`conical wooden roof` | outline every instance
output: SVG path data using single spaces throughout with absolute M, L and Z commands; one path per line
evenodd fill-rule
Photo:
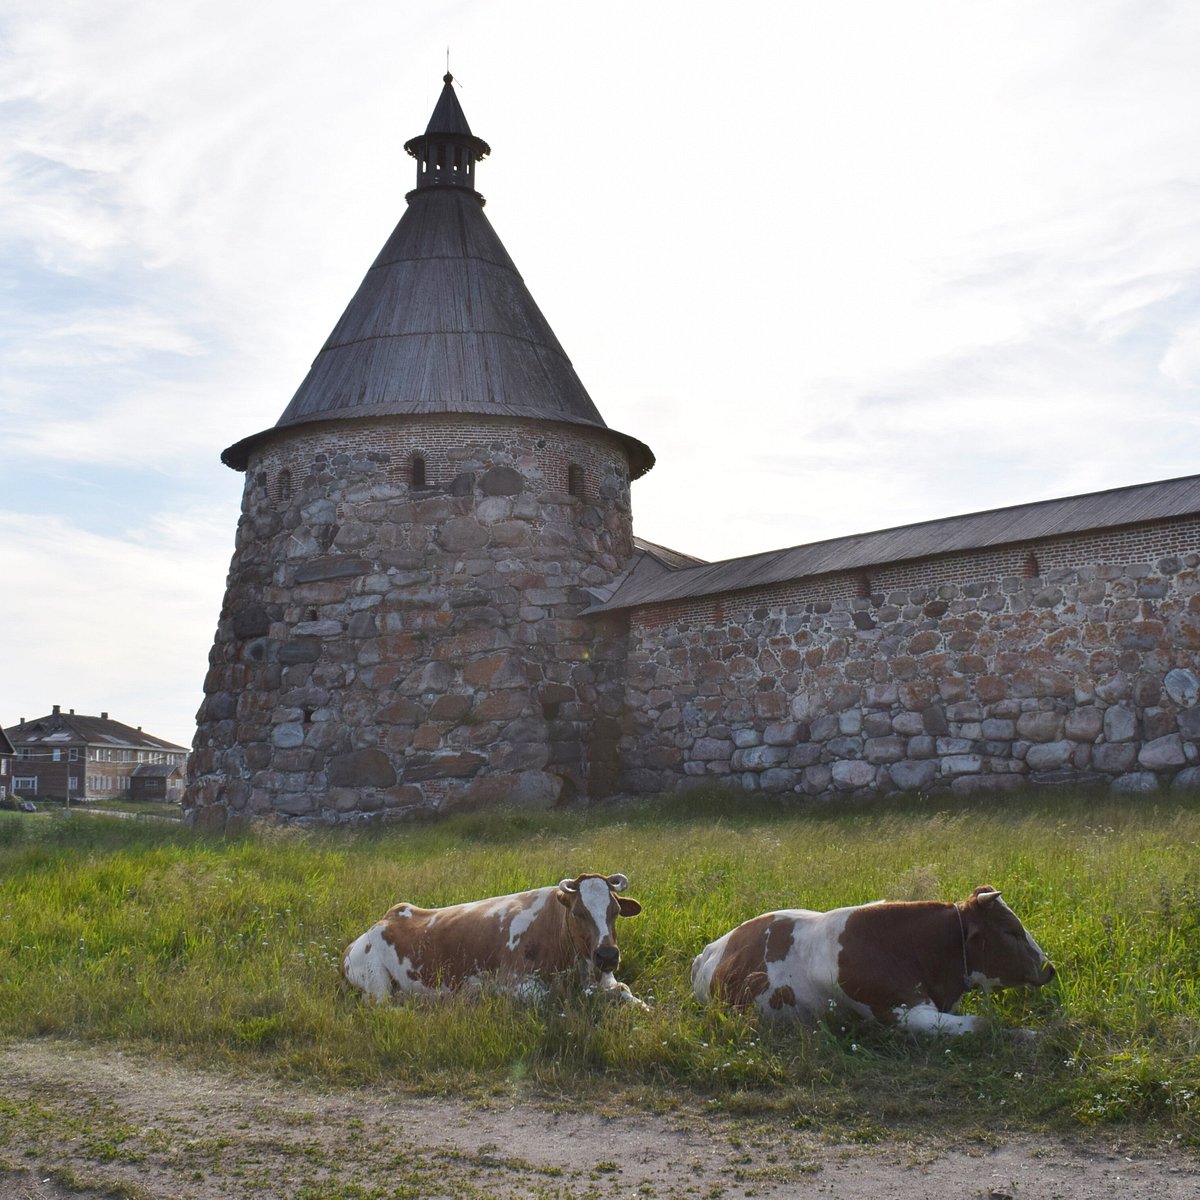
M 244 470 L 250 452 L 278 430 L 337 419 L 455 413 L 526 418 L 608 428 L 483 212 L 483 199 L 474 189 L 474 164 L 490 151 L 486 143 L 472 135 L 448 76 L 425 134 L 405 146 L 418 161 L 418 185 L 407 197 L 408 207 L 274 428 L 237 442 L 221 455 L 229 466 Z M 631 475 L 636 478 L 654 465 L 653 453 L 637 439 L 610 430 L 630 454 Z

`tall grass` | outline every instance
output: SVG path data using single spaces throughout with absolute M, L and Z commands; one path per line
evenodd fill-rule
M 54 1035 L 160 1046 L 182 1056 L 262 1067 L 333 1083 L 393 1081 L 427 1089 L 494 1089 L 529 1083 L 551 1092 L 632 1088 L 650 1103 L 687 1095 L 720 1104 L 877 1128 L 935 1115 L 943 1122 L 1073 1125 L 1147 1118 L 1168 1135 L 1200 1136 L 1200 803 L 1191 798 L 1113 802 L 1053 795 L 967 805 L 881 804 L 846 813 L 789 809 L 715 793 L 588 813 L 489 813 L 369 832 L 260 831 L 226 839 L 203 838 L 178 828 L 85 818 L 0 816 L 0 1031 L 10 1036 Z M 694 1005 L 688 983 L 689 962 L 702 945 L 750 915 L 786 905 L 824 908 L 882 898 L 960 898 L 981 882 L 999 887 L 1059 968 L 1058 982 L 1039 992 L 970 999 L 968 1006 L 992 1015 L 991 1033 L 959 1040 L 910 1041 L 876 1028 L 834 1023 L 767 1029 L 738 1013 Z M 601 1004 L 564 987 L 536 1007 L 496 997 L 436 1004 L 366 1005 L 345 990 L 337 971 L 341 948 L 400 898 L 433 906 L 550 883 L 583 870 L 624 871 L 645 911 L 619 928 L 625 982 L 653 1004 L 649 1014 Z M 1014 1036 L 1017 1026 L 1038 1029 L 1036 1040 Z

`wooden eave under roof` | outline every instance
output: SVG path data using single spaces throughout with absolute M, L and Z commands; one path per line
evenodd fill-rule
M 143 764 L 136 765 L 131 774 L 131 778 L 168 778 L 173 775 L 183 773 L 182 765 L 177 763 L 157 764 Z
M 1054 537 L 1200 514 L 1200 476 L 1191 476 L 972 513 L 673 570 L 631 573 L 611 598 L 588 611 L 612 611 L 745 590 L 839 572 L 867 570 L 889 564 L 1006 545 L 1031 543 Z

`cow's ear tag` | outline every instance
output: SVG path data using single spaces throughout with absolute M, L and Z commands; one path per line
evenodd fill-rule
M 632 898 L 618 897 L 617 902 L 619 910 L 619 915 L 623 917 L 632 917 L 637 915 L 642 911 L 642 907 L 638 901 Z

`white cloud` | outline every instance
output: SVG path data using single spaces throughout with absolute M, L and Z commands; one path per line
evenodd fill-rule
M 99 536 L 57 516 L 0 514 L 0 542 L 4 547 L 5 574 L 4 623 L 7 631 L 4 672 L 0 676 L 0 709 L 4 724 L 49 712 L 53 703 L 94 715 L 101 711 L 181 744 L 189 744 L 233 538 L 224 512 L 164 513 L 121 536 Z
M 23 627 L 64 653 L 41 664 L 50 702 L 117 709 L 115 672 L 90 700 L 66 698 L 87 618 L 58 562 L 73 556 L 102 590 L 97 603 L 115 621 L 127 575 L 207 649 L 232 539 L 240 479 L 216 465 L 221 448 L 274 422 L 401 211 L 412 171 L 402 141 L 420 131 L 437 96 L 447 41 L 468 118 L 495 151 L 479 170 L 490 217 L 608 422 L 652 445 L 660 463 L 634 490 L 639 533 L 714 558 L 977 508 L 1189 472 L 1200 458 L 1195 387 L 1200 383 L 1200 10 L 1190 3 L 1101 0 L 965 5 L 954 0 L 829 4 L 768 0 L 741 10 L 706 0 L 614 1 L 602 10 L 541 0 L 385 3 L 112 0 L 101 6 L 9 2 L 0 9 L 7 67 L 0 81 L 0 245 L 9 273 L 0 286 L 0 423 L 10 469 L 0 488 L 0 527 L 18 536 L 39 512 L 53 545 L 20 534 Z M 166 641 L 121 657 L 127 695 L 159 698 Z M 179 540 L 161 527 L 195 503 L 212 518 L 208 534 Z M 197 696 L 204 660 L 188 650 L 178 684 Z
M 1179 324 L 1170 333 L 1167 348 L 1160 361 L 1160 369 L 1167 378 L 1180 386 L 1195 389 L 1200 388 L 1200 317 Z
M 33 336 L 28 335 L 14 355 L 14 364 L 22 370 L 46 367 L 92 367 L 125 363 L 150 353 L 195 357 L 203 352 L 204 347 L 194 334 L 182 328 L 169 315 L 135 307 L 102 309 L 74 313 L 65 322 L 56 322 Z

